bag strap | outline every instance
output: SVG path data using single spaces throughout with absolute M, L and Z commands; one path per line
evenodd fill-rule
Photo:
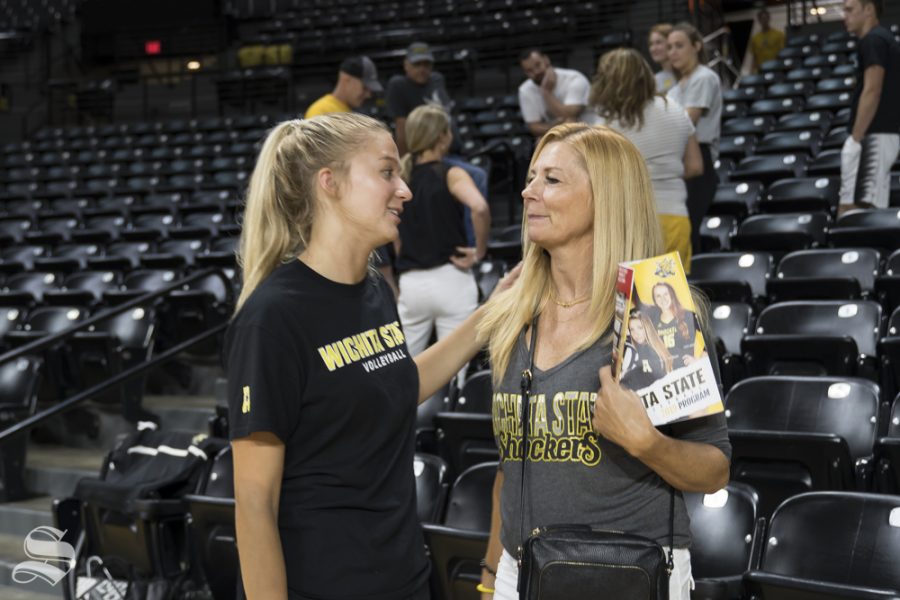
M 521 390 L 521 399 L 520 420 L 523 429 L 522 436 L 521 478 L 520 507 L 520 543 L 517 549 L 517 559 L 520 570 L 522 566 L 523 545 L 526 538 L 525 533 L 525 516 L 526 478 L 526 464 L 529 455 L 528 424 L 527 415 L 533 378 L 534 358 L 536 348 L 538 319 L 536 315 L 530 325 L 532 330 L 528 355 L 528 364 L 521 374 L 520 386 Z M 523 338 L 525 332 L 528 326 L 523 331 Z
M 517 560 L 519 569 L 522 569 L 523 546 L 526 539 L 525 528 L 526 476 L 527 472 L 526 465 L 529 455 L 528 423 L 527 416 L 533 379 L 534 359 L 536 349 L 538 322 L 539 317 L 535 316 L 530 324 L 531 330 L 530 347 L 528 353 L 527 367 L 521 372 L 520 386 L 521 390 L 521 398 L 520 421 L 523 429 L 522 436 L 521 476 L 520 489 L 520 543 L 517 549 Z M 666 567 L 667 573 L 670 577 L 674 569 L 674 518 L 675 494 L 674 487 L 669 485 L 669 548 Z M 527 324 L 523 331 L 523 337 L 528 328 Z

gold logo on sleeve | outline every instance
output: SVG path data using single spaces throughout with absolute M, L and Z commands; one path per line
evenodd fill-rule
M 250 386 L 243 386 L 243 394 L 242 413 L 246 414 L 250 412 Z

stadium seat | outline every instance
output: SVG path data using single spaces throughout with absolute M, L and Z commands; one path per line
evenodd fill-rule
M 775 276 L 768 281 L 767 294 L 770 304 L 788 300 L 815 299 L 870 299 L 874 293 L 875 278 L 878 272 L 880 257 L 876 250 L 868 248 L 856 249 L 824 249 L 795 251 L 782 258 L 775 271 Z
M 121 282 L 121 274 L 114 271 L 82 271 L 66 276 L 59 289 L 45 292 L 44 299 L 48 304 L 59 305 L 78 305 L 92 307 L 100 303 L 106 291 L 118 289 Z
M 752 103 L 747 114 L 752 116 L 759 115 L 771 115 L 776 116 L 796 112 L 804 108 L 804 102 L 802 98 L 798 97 L 788 97 L 784 98 L 776 98 L 759 100 Z
M 474 589 L 480 578 L 481 571 L 480 562 L 485 556 L 490 527 L 493 485 L 498 466 L 496 462 L 488 462 L 471 467 L 458 476 L 449 493 L 446 514 L 441 525 L 424 523 L 423 529 L 433 564 L 432 575 L 436 582 L 435 586 L 443 598 L 463 600 L 480 600 L 481 594 Z
M 723 389 L 727 392 L 735 382 L 743 379 L 745 372 L 740 344 L 743 336 L 752 331 L 754 318 L 752 306 L 745 303 L 729 303 L 713 302 L 710 307 L 710 317 L 709 324 L 712 334 L 718 341 L 716 345 L 718 350 Z
M 900 248 L 900 208 L 886 208 L 884 209 L 858 210 L 852 210 L 842 215 L 829 231 L 828 237 L 831 244 L 837 247 L 867 246 L 890 251 Z
M 725 403 L 732 453 L 731 479 L 751 484 L 759 493 L 761 515 L 768 517 L 782 500 L 798 493 L 821 490 L 869 490 L 874 474 L 872 459 L 879 409 L 879 391 L 876 384 L 865 379 L 833 377 L 792 377 L 751 377 L 735 384 L 728 393 Z
M 886 402 L 900 393 L 900 307 L 896 307 L 888 320 L 885 337 L 878 342 L 878 354 L 880 361 L 880 371 L 883 396 Z
M 692 256 L 689 282 L 703 291 L 712 300 L 718 302 L 738 302 L 757 305 L 765 296 L 767 282 L 773 270 L 773 256 L 766 252 L 752 252 L 750 253 L 709 253 Z
M 731 174 L 731 178 L 735 180 L 753 180 L 760 181 L 767 185 L 776 180 L 792 177 L 800 177 L 804 175 L 808 160 L 805 154 L 789 153 L 782 154 L 760 155 L 750 156 L 740 161 L 739 165 Z
M 23 419 L 35 414 L 42 371 L 42 360 L 31 356 L 22 356 L 0 364 L 0 425 L 3 429 Z M 25 435 L 4 442 L 0 455 L 0 502 L 10 502 L 26 498 L 29 494 L 25 480 L 25 459 L 28 440 Z
M 763 189 L 762 183 L 756 181 L 719 183 L 713 201 L 707 213 L 717 215 L 726 214 L 735 215 L 742 218 L 748 214 L 757 212 Z
M 714 162 L 714 168 L 720 182 L 725 182 L 730 180 L 731 173 L 735 170 L 736 166 L 733 160 L 725 158 L 717 158 Z
M 849 133 L 845 127 L 840 127 L 832 130 L 826 135 L 822 142 L 821 146 L 822 150 L 830 150 L 842 148 L 849 134 Z
M 491 414 L 493 398 L 492 393 L 493 389 L 490 370 L 485 370 L 467 375 L 467 376 L 452 405 L 452 410 L 455 412 Z
M 818 148 L 821 136 L 818 130 L 799 130 L 797 131 L 777 132 L 769 133 L 761 140 L 756 144 L 756 153 L 761 154 L 774 154 L 791 152 L 804 153 L 808 155 L 814 155 Z
M 0 298 L 0 303 L 7 305 L 11 303 L 24 304 L 34 306 L 43 302 L 45 291 L 57 289 L 63 278 L 54 273 L 35 271 L 13 274 L 6 279 Z
M 852 91 L 855 89 L 856 82 L 854 77 L 838 77 L 819 80 L 816 85 L 816 92 L 826 93 Z
M 809 212 L 818 211 L 833 213 L 837 208 L 840 183 L 839 178 L 819 177 L 807 177 L 803 178 L 789 178 L 776 181 L 769 187 L 767 192 L 762 198 L 759 206 L 762 212 Z
M 432 454 L 417 453 L 414 458 L 413 468 L 416 481 L 417 511 L 421 523 L 439 523 L 442 516 L 448 488 L 447 478 L 447 464 L 440 458 Z
M 470 466 L 483 462 L 497 460 L 498 452 L 494 436 L 492 418 L 490 413 L 455 412 L 438 412 L 434 417 L 440 454 L 447 462 L 452 476 L 460 473 Z
M 798 81 L 817 81 L 831 75 L 831 69 L 827 67 L 823 67 L 799 67 L 788 71 L 784 79 L 791 82 Z
M 824 244 L 826 237 L 826 229 L 830 219 L 826 214 L 817 212 L 806 213 L 762 214 L 750 216 L 741 223 L 732 239 L 732 247 L 739 250 L 758 250 L 779 253 L 800 249 L 816 248 Z
M 900 597 L 900 563 L 893 559 L 900 553 L 900 529 L 897 525 L 900 513 L 900 501 L 894 496 L 846 492 L 819 492 L 800 495 L 790 499 L 780 506 L 771 519 L 760 568 L 747 574 L 745 580 L 751 594 L 762 600 L 793 598 L 815 598 L 819 600 L 834 600 L 850 598 L 886 599 Z
M 691 565 L 695 586 L 691 594 L 692 598 L 706 600 L 724 600 L 743 596 L 743 573 L 756 568 L 764 542 L 765 520 L 758 516 L 758 496 L 753 488 L 740 482 L 730 482 L 727 487 L 712 494 L 684 493 L 684 499 L 691 525 Z
M 743 159 L 747 154 L 752 154 L 756 145 L 756 137 L 753 135 L 740 134 L 731 136 L 727 135 L 720 138 L 719 147 L 719 155 L 724 158 L 728 158 L 737 160 Z
M 774 117 L 768 116 L 759 116 L 755 117 L 747 117 L 731 119 L 722 124 L 722 135 L 751 135 L 762 136 L 769 132 L 773 127 L 775 123 Z
M 814 89 L 814 84 L 809 81 L 802 80 L 775 84 L 769 87 L 765 95 L 769 99 L 776 99 L 796 97 L 802 98 L 811 95 Z
M 878 297 L 879 300 L 887 310 L 894 310 L 900 306 L 900 249 L 893 252 L 885 262 L 883 274 L 878 276 L 875 284 Z
M 888 416 L 885 428 L 885 435 L 877 440 L 874 447 L 876 466 L 876 488 L 879 492 L 896 495 L 900 494 L 900 395 L 893 400 L 893 408 Z
M 845 91 L 838 92 L 814 94 L 806 100 L 806 110 L 824 110 L 835 111 L 850 106 L 852 98 L 851 92 Z
M 839 176 L 841 167 L 840 149 L 823 150 L 807 165 L 806 174 L 810 176 Z
M 746 336 L 742 342 L 742 352 L 750 375 L 776 375 L 787 374 L 810 375 L 860 375 L 874 380 L 876 376 L 876 347 L 881 330 L 882 307 L 874 301 L 815 300 L 782 302 L 768 306 L 760 314 L 757 320 L 755 334 Z
M 737 230 L 737 225 L 738 221 L 736 217 L 727 215 L 714 215 L 704 217 L 700 230 L 701 248 L 703 253 L 714 252 L 731 249 L 731 238 Z

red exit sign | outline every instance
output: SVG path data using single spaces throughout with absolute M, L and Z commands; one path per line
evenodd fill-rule
M 145 54 L 150 55 L 159 55 L 161 52 L 161 44 L 160 40 L 146 40 L 145 43 Z

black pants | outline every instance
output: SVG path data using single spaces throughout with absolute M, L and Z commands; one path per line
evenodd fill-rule
M 701 143 L 700 148 L 703 160 L 704 172 L 701 176 L 686 180 L 687 194 L 687 205 L 691 226 L 692 253 L 697 256 L 702 250 L 700 244 L 700 226 L 713 201 L 719 180 L 714 167 L 709 144 Z

